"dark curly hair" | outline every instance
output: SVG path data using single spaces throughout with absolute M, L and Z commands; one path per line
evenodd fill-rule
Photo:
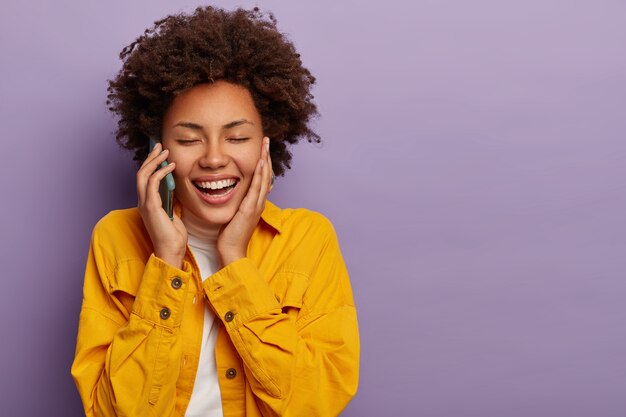
M 160 137 L 163 116 L 176 95 L 196 85 L 222 80 L 246 87 L 250 92 L 263 123 L 263 131 L 271 140 L 271 155 L 274 173 L 281 176 L 290 166 L 291 154 L 287 146 L 305 138 L 310 142 L 320 142 L 320 137 L 307 126 L 310 120 L 318 115 L 310 90 L 315 81 L 309 70 L 305 68 L 294 46 L 276 27 L 277 22 L 273 14 L 266 15 L 255 8 L 250 11 L 238 9 L 231 12 L 209 6 L 197 8 L 193 14 L 172 15 L 158 21 L 119 53 L 124 65 L 114 80 L 109 81 L 107 107 L 119 116 L 116 140 L 120 146 L 135 152 L 134 159 L 140 163 L 148 154 L 148 137 Z

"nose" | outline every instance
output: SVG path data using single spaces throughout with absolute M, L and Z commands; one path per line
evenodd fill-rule
M 204 168 L 213 169 L 218 169 L 223 167 L 228 164 L 229 158 L 223 147 L 222 143 L 218 140 L 214 141 L 208 140 L 205 145 L 204 153 L 203 154 L 199 161 L 199 165 Z

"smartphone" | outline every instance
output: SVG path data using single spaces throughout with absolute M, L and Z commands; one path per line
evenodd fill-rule
M 173 220 L 173 193 L 175 188 L 175 184 L 174 179 L 172 173 L 168 173 L 165 177 L 160 183 L 159 188 L 159 192 L 162 203 L 163 208 L 171 220 Z M 158 142 L 155 138 L 150 138 L 149 147 L 149 152 L 151 152 L 154 148 Z M 168 161 L 164 161 L 164 162 L 160 164 L 160 167 L 164 167 L 168 165 Z

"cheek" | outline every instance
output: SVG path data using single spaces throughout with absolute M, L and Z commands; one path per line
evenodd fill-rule
M 191 155 L 188 155 L 184 153 L 172 151 L 170 149 L 170 153 L 168 157 L 168 162 L 175 162 L 176 164 L 175 172 L 180 173 L 184 172 L 189 171 L 190 167 L 193 165 L 194 159 Z
M 183 159 L 173 156 L 169 158 L 169 162 L 175 162 L 176 166 L 173 172 L 174 179 L 177 184 L 182 184 L 190 174 L 192 166 L 190 162 Z
M 261 154 L 260 150 L 253 149 L 248 150 L 250 151 L 243 154 L 238 158 L 238 164 L 243 172 L 245 174 L 251 176 L 253 175 L 257 164 Z

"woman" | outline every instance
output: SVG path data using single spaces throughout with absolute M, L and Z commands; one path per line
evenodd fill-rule
M 320 140 L 307 124 L 317 111 L 309 90 L 315 79 L 303 65 L 292 44 L 276 28 L 276 20 L 257 11 L 226 11 L 206 6 L 189 15 L 172 15 L 158 22 L 119 54 L 124 65 L 109 87 L 109 108 L 119 116 L 118 143 L 135 152 L 135 159 L 143 162 L 137 173 L 138 208 L 111 211 L 94 228 L 86 270 L 76 354 L 72 370 L 87 416 L 337 416 L 357 391 L 359 344 L 355 309 L 349 279 L 332 226 L 322 215 L 303 209 L 280 209 L 266 200 L 274 178 L 288 170 L 291 157 L 287 146 L 301 139 Z M 163 210 L 158 184 L 170 172 L 176 183 L 173 221 Z M 160 142 L 148 155 L 148 138 L 159 138 Z

